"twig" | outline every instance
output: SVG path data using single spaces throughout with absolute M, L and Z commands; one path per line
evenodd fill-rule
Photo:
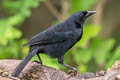
M 60 21 L 62 20 L 60 20 L 61 14 L 60 13 L 54 5 L 48 0 L 46 0 L 44 3 L 45 5 L 56 18 Z

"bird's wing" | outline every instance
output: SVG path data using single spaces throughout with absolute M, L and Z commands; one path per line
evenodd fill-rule
M 72 31 L 66 32 L 59 32 L 49 31 L 51 32 L 48 31 L 46 32 L 42 32 L 33 37 L 28 43 L 24 44 L 24 46 L 29 45 L 31 45 L 44 44 L 42 45 L 46 44 L 50 44 L 55 43 L 62 42 L 66 40 L 71 36 L 72 36 Z

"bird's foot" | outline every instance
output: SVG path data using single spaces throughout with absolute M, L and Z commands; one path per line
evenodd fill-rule
M 41 61 L 33 60 L 35 61 L 31 61 L 39 64 L 43 64 L 42 63 Z
M 74 72 L 78 72 L 76 68 L 74 67 L 72 67 L 72 69 Z
M 80 75 L 80 73 L 76 70 L 68 70 L 67 73 L 71 76 L 73 77 L 74 75 L 76 77 Z

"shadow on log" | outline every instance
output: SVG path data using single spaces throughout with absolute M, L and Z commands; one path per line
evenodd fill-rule
M 78 74 L 75 76 L 73 76 L 70 74 L 65 73 L 64 71 L 58 70 L 54 68 L 48 67 L 44 65 L 38 64 L 40 63 L 33 62 L 29 62 L 22 72 L 21 73 L 19 77 L 17 78 L 11 77 L 11 73 L 13 72 L 15 68 L 20 62 L 20 60 L 0 60 L 0 80 L 120 80 L 120 61 L 116 61 L 114 65 L 113 64 L 112 68 L 107 70 L 106 72 L 102 71 L 96 73 L 96 74 L 88 72 L 87 72 L 83 74 Z

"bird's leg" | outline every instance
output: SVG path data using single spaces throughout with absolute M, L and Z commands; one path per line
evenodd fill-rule
M 63 56 L 62 56 L 58 58 L 58 62 L 62 65 L 71 69 L 76 72 L 77 72 L 77 69 L 76 68 L 69 65 L 63 63 Z
M 40 62 L 38 63 L 42 64 L 42 61 L 38 53 L 37 52 L 37 56 Z
M 40 61 L 35 60 L 32 62 L 36 62 L 42 64 L 42 61 L 38 53 L 37 52 L 37 56 L 39 60 Z

